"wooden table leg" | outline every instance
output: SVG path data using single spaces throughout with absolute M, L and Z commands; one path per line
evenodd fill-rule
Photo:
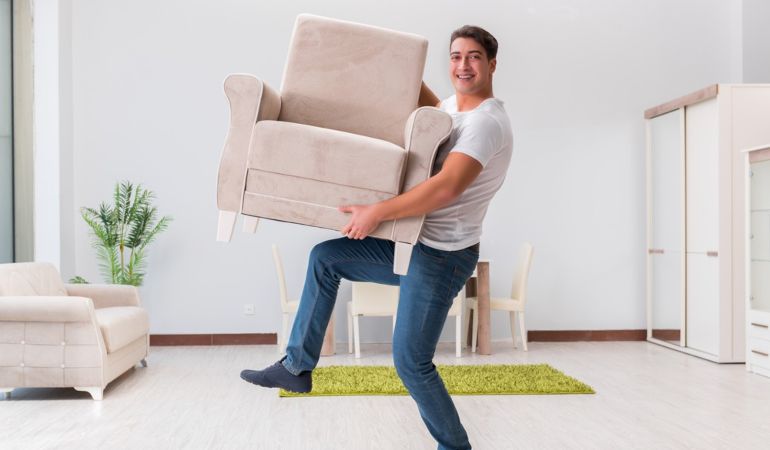
M 489 271 L 489 262 L 479 262 L 477 266 L 477 288 L 478 310 L 479 317 L 478 322 L 478 348 L 477 353 L 485 355 L 491 355 L 491 338 L 490 315 L 490 294 Z
M 334 327 L 335 329 L 334 320 L 334 315 L 332 314 L 326 330 L 321 351 L 321 356 L 331 356 L 335 354 L 335 344 Z

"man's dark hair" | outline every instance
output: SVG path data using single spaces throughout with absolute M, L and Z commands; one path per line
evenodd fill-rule
M 452 32 L 450 40 L 450 47 L 456 38 L 470 38 L 474 40 L 485 49 L 488 60 L 496 58 L 498 47 L 498 43 L 495 37 L 485 30 L 479 27 L 471 25 L 465 25 Z

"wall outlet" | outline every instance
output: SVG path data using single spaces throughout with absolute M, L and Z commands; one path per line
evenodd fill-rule
M 244 304 L 243 307 L 243 314 L 246 315 L 254 315 L 255 313 L 255 308 L 254 304 Z

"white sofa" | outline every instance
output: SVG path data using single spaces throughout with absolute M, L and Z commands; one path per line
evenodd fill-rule
M 103 391 L 107 384 L 140 362 L 145 366 L 149 348 L 149 320 L 147 312 L 141 306 L 137 288 L 124 285 L 64 284 L 56 268 L 48 263 L 17 263 L 13 264 L 0 264 L 0 391 L 7 396 L 17 387 L 73 387 L 78 390 L 89 392 L 95 400 L 101 400 Z

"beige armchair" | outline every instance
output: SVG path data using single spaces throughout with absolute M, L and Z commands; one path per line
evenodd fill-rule
M 17 387 L 73 387 L 78 390 L 89 392 L 95 400 L 101 400 L 103 391 L 107 384 L 140 362 L 145 366 L 149 348 L 149 322 L 147 312 L 141 307 L 137 289 L 133 286 L 115 285 L 63 284 L 56 268 L 48 263 L 20 263 L 16 264 L 0 264 L 0 391 L 7 396 Z
M 244 230 L 255 232 L 259 217 L 337 230 L 347 224 L 348 216 L 336 209 L 343 204 L 366 204 L 388 199 L 412 188 L 429 177 L 437 149 L 451 131 L 451 116 L 435 108 L 417 108 L 427 50 L 427 40 L 420 36 L 364 25 L 302 14 L 297 19 L 291 41 L 280 92 L 252 75 L 229 75 L 223 85 L 230 104 L 230 126 L 221 158 L 218 177 L 217 204 L 219 210 L 218 241 L 229 241 L 239 212 L 244 216 Z M 425 216 L 384 222 L 371 235 L 395 241 L 394 273 L 405 274 Z

